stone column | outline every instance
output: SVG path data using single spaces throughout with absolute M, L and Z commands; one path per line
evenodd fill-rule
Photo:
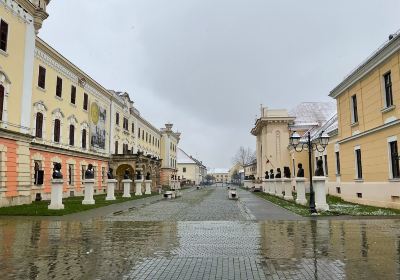
M 141 196 L 142 194 L 142 185 L 144 181 L 142 180 L 144 179 L 138 179 L 136 180 L 135 181 L 135 196 Z
M 266 179 L 266 187 L 267 185 L 266 192 L 269 194 L 274 194 L 275 190 L 274 192 L 274 184 L 273 179 Z
M 117 180 L 115 179 L 108 179 L 107 182 L 107 195 L 105 199 L 106 200 L 116 200 L 115 195 L 115 187 L 117 183 Z
M 84 189 L 85 193 L 84 195 L 84 199 L 82 202 L 83 205 L 91 205 L 95 204 L 95 201 L 93 197 L 94 191 L 94 185 L 95 179 L 84 179 Z
M 49 210 L 60 210 L 64 209 L 64 206 L 62 202 L 63 188 L 63 179 L 52 179 L 51 182 L 51 202 L 49 206 L 48 207 Z
M 267 193 L 268 191 L 269 186 L 268 181 L 268 179 L 263 179 L 262 184 L 262 192 Z
M 145 183 L 145 193 L 146 195 L 151 194 L 151 188 L 152 180 L 146 180 Z
M 326 177 L 324 176 L 314 176 L 313 179 L 313 184 L 315 195 L 315 201 L 316 209 L 319 210 L 325 211 L 329 210 L 329 206 L 326 202 L 326 196 L 325 185 Z
M 122 180 L 123 186 L 123 196 L 121 197 L 126 198 L 130 198 L 131 196 L 130 191 L 132 180 L 130 179 L 124 179 Z
M 286 200 L 294 200 L 292 193 L 292 188 L 291 179 L 289 178 L 282 178 L 282 180 L 284 188 L 285 193 L 284 198 Z
M 283 197 L 282 191 L 283 183 L 282 179 L 281 178 L 277 178 L 276 180 L 275 178 L 275 195 L 281 198 Z
M 307 202 L 305 192 L 305 183 L 306 179 L 302 177 L 296 177 L 296 192 L 297 194 L 296 203 L 303 205 L 307 205 Z

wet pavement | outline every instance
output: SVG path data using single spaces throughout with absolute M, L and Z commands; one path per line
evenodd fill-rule
M 39 220 L 0 218 L 0 279 L 400 279 L 400 220 L 391 219 L 361 220 L 332 220 L 328 219 L 306 220 L 258 198 L 250 193 L 239 191 L 240 201 L 228 201 L 226 190 L 221 188 L 209 188 L 203 190 L 186 192 L 183 197 L 175 200 L 151 200 L 147 203 L 138 204 L 130 210 L 84 220 Z

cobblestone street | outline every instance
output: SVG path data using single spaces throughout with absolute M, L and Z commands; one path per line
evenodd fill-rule
M 328 219 L 308 220 L 300 217 L 244 191 L 239 190 L 240 199 L 236 201 L 228 200 L 226 188 L 209 187 L 201 190 L 192 189 L 184 192 L 182 197 L 174 200 L 158 200 L 150 198 L 148 203 L 141 203 L 124 211 L 83 221 L 44 219 L 40 220 L 0 218 L 0 267 L 3 279 L 398 279 L 400 270 L 400 222 L 396 220 L 353 220 Z

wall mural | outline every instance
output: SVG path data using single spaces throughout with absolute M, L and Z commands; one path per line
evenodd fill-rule
M 105 149 L 106 139 L 106 110 L 98 105 L 95 101 L 91 103 L 90 112 L 90 127 L 91 143 L 91 147 L 96 149 L 100 149 L 104 150 Z

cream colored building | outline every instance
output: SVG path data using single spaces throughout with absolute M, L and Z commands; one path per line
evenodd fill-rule
M 212 176 L 214 181 L 214 182 L 218 183 L 219 182 L 231 182 L 230 171 L 229 169 L 223 168 L 212 168 L 207 171 L 207 174 Z
M 338 124 L 335 138 L 331 140 L 330 155 L 330 162 L 332 166 L 336 166 L 335 172 L 329 173 L 330 186 L 329 192 L 349 201 L 379 206 L 400 208 L 400 178 L 398 148 L 398 139 L 400 135 L 400 112 L 398 108 L 400 104 L 400 32 L 394 34 L 376 51 L 372 54 L 331 91 L 329 96 L 337 100 Z
M 254 160 L 254 161 L 243 166 L 244 172 L 244 176 L 255 176 L 253 177 L 257 178 L 257 160 Z
M 54 163 L 61 163 L 64 179 L 63 196 L 82 195 L 84 173 L 90 163 L 94 166 L 95 176 L 95 193 L 104 193 L 106 186 L 106 174 L 109 167 L 114 168 L 114 173 L 120 182 L 126 169 L 130 172 L 131 179 L 140 173 L 153 181 L 153 189 L 161 184 L 161 178 L 164 171 L 176 171 L 176 151 L 181 133 L 172 132 L 172 123 L 160 130 L 142 117 L 128 94 L 107 89 L 37 36 L 43 22 L 48 16 L 46 10 L 50 0 L 0 0 L 0 207 L 31 202 L 36 199 L 46 199 L 50 197 L 52 171 Z
M 286 166 L 290 168 L 292 177 L 296 176 L 298 163 L 302 163 L 305 171 L 305 175 L 307 178 L 309 173 L 308 162 L 308 152 L 306 149 L 301 152 L 296 152 L 289 146 L 289 136 L 295 131 L 304 136 L 309 132 L 315 138 L 320 131 L 336 114 L 336 107 L 334 103 L 330 102 L 302 102 L 289 111 L 284 109 L 274 110 L 262 107 L 260 116 L 257 120 L 254 127 L 251 132 L 256 138 L 256 154 L 257 158 L 256 163 L 245 166 L 245 176 L 253 175 L 257 178 L 261 179 L 265 178 L 265 172 L 273 169 L 275 175 L 277 168 L 280 168 L 283 176 L 283 168 Z M 326 170 L 328 162 L 327 151 L 321 153 L 315 152 L 313 155 L 313 170 L 315 167 L 315 160 L 317 157 L 322 159 Z M 256 172 L 252 171 L 257 165 Z
M 206 167 L 198 160 L 189 155 L 184 151 L 178 147 L 177 160 L 177 167 L 178 173 L 177 171 L 178 178 L 182 181 L 188 181 L 189 184 L 200 185 L 205 179 L 207 171 Z

